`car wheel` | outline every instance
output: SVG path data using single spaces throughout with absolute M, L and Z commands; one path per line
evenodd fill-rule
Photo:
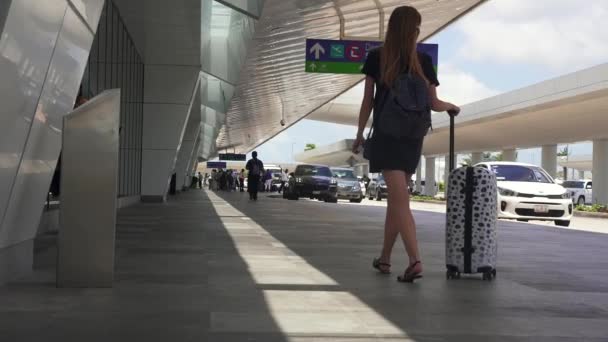
M 586 203 L 584 196 L 580 196 L 577 201 L 577 205 L 582 206 L 584 206 Z
M 383 200 L 382 199 L 382 197 L 380 193 L 381 192 L 377 192 L 376 196 L 376 200 L 379 201 Z
M 556 220 L 555 223 L 556 226 L 569 227 L 570 223 L 570 221 L 560 220 Z

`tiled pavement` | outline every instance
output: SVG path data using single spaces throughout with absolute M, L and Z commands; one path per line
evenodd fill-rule
M 608 235 L 555 229 L 508 222 L 500 222 L 498 279 L 493 284 L 476 279 L 445 280 L 443 249 L 443 214 L 429 212 L 416 212 L 426 277 L 413 285 L 395 282 L 396 275 L 380 276 L 369 266 L 381 243 L 384 208 L 264 198 L 255 203 L 247 201 L 247 194 L 189 191 L 171 199 L 168 204 L 143 204 L 120 211 L 117 229 L 117 254 L 115 286 L 111 289 L 56 289 L 53 284 L 55 251 L 51 248 L 37 255 L 36 271 L 33 276 L 0 288 L 0 341 L 408 341 L 608 341 Z M 397 244 L 392 267 L 396 273 L 406 267 L 403 246 Z

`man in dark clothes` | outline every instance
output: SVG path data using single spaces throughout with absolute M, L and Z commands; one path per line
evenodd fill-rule
M 252 154 L 253 158 L 248 161 L 246 165 L 246 169 L 248 170 L 248 191 L 250 196 L 250 200 L 257 201 L 257 197 L 260 180 L 260 178 L 264 171 L 264 166 L 261 160 L 257 159 L 257 154 L 256 150 Z

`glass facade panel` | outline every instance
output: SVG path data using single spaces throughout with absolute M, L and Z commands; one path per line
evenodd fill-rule
M 119 176 L 119 196 L 123 197 L 141 194 L 141 160 L 143 108 L 143 72 L 144 64 L 123 21 L 117 8 L 112 2 L 106 0 L 82 83 L 83 97 L 92 98 L 107 89 L 121 88 L 121 98 Z

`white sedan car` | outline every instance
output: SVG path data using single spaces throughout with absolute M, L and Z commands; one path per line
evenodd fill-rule
M 573 211 L 573 205 L 570 193 L 561 186 L 555 183 L 545 170 L 537 166 L 527 164 L 510 162 L 487 162 L 476 165 L 485 167 L 494 172 L 497 178 L 498 192 L 498 218 L 515 219 L 522 221 L 535 220 L 554 221 L 557 226 L 569 226 Z

